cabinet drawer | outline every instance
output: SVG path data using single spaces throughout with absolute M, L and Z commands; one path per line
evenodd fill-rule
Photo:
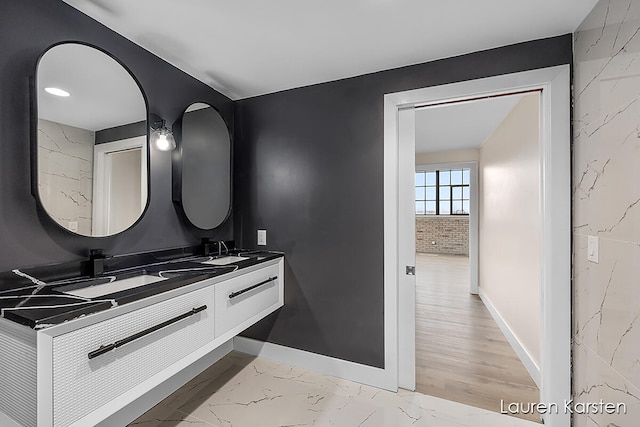
M 68 426 L 172 365 L 214 339 L 214 297 L 212 288 L 205 288 L 67 333 L 53 338 L 53 417 L 55 426 Z M 113 350 L 97 355 L 90 359 L 88 355 L 101 347 L 133 336 L 181 316 L 185 317 L 133 340 Z M 197 308 L 203 310 L 189 316 L 185 314 Z
M 283 301 L 282 292 L 283 277 L 282 278 L 281 262 L 215 285 L 215 329 L 216 338 L 231 330 L 260 313 L 270 308 L 274 309 L 282 305 Z M 240 332 L 249 325 L 236 331 L 236 333 Z

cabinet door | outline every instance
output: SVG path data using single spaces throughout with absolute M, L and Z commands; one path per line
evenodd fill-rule
M 283 305 L 283 283 L 282 260 L 278 263 L 237 277 L 215 285 L 215 326 L 216 338 L 233 329 L 235 335 L 271 312 Z
M 208 287 L 61 335 L 53 337 L 53 423 L 56 427 L 69 426 L 81 419 L 80 426 L 85 422 L 81 418 L 95 411 L 107 417 L 113 410 L 109 407 L 102 407 L 114 399 L 125 395 L 130 401 L 147 391 L 145 382 L 155 376 L 164 376 L 162 371 L 214 340 L 214 297 L 212 288 Z M 91 358 L 87 355 L 102 347 L 131 337 L 135 339 L 115 349 Z M 151 332 L 147 331 L 165 323 L 170 324 Z M 142 331 L 150 332 L 138 337 Z M 187 316 L 193 310 L 198 312 Z

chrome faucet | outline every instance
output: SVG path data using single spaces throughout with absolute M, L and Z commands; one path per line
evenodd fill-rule
M 201 255 L 208 256 L 213 254 L 217 245 L 217 255 L 220 256 L 224 253 L 222 251 L 223 247 L 226 255 L 230 252 L 224 240 L 218 241 L 213 241 L 208 238 L 202 238 L 200 248 Z
M 222 255 L 221 249 L 223 246 L 225 250 L 225 254 L 228 254 L 229 250 L 224 241 L 224 240 L 218 242 L 218 254 L 219 256 Z

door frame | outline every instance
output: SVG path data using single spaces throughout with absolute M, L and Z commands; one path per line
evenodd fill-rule
M 141 149 L 141 212 L 144 211 L 147 201 L 147 192 L 148 186 L 147 179 L 147 137 L 144 135 L 105 143 L 97 144 L 94 147 L 93 188 L 92 235 L 99 237 L 112 234 L 109 228 L 110 220 L 109 207 L 111 203 L 110 199 L 111 171 L 111 163 L 108 155 L 116 152 L 137 149 Z
M 570 82 L 570 65 L 558 66 L 389 94 L 384 95 L 384 289 L 385 370 L 391 386 L 398 386 L 399 371 L 404 364 L 399 354 L 399 287 L 400 266 L 411 265 L 398 257 L 400 244 L 398 226 L 402 213 L 398 200 L 401 154 L 410 151 L 407 147 L 399 147 L 398 118 L 400 109 L 427 103 L 461 100 L 526 90 L 541 90 L 541 166 L 540 173 L 542 241 L 541 295 L 542 309 L 542 336 L 540 402 L 564 407 L 564 401 L 571 399 L 571 229 Z M 570 426 L 570 415 L 560 411 L 543 415 L 545 424 L 555 427 Z

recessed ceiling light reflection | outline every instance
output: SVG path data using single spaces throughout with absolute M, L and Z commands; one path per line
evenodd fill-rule
M 70 93 L 62 89 L 53 87 L 47 87 L 43 89 L 48 93 L 57 96 L 62 97 L 66 97 L 70 96 Z

